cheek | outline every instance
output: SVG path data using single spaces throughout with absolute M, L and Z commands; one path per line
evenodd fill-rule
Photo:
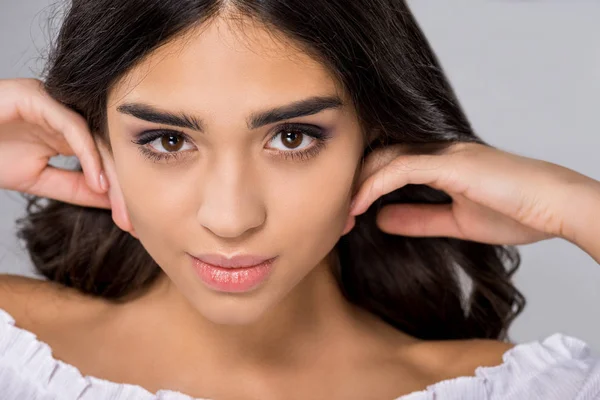
M 186 176 L 172 172 L 160 171 L 160 167 L 154 168 L 143 164 L 143 162 L 132 162 L 123 166 L 122 171 L 119 175 L 119 180 L 125 203 L 132 224 L 141 240 L 150 240 L 154 237 L 170 237 L 175 226 L 181 226 L 179 222 L 190 217 L 190 208 L 194 201 L 195 197 L 189 190 L 195 186 L 186 183 Z
M 133 173 L 125 175 L 122 189 L 127 209 L 131 223 L 141 244 L 155 261 L 163 268 L 169 270 L 167 266 L 179 265 L 181 253 L 185 248 L 185 237 L 189 237 L 189 225 L 194 215 L 190 211 L 190 206 L 184 202 L 193 203 L 193 193 L 185 192 L 185 187 L 172 179 L 166 179 L 155 172 L 150 174 L 145 168 L 144 174 L 137 174 Z M 149 178 L 141 177 L 147 173 Z
M 325 255 L 336 244 L 340 237 L 347 220 L 349 204 L 356 165 L 351 160 L 341 161 L 337 157 L 327 168 L 305 175 L 289 178 L 271 187 L 269 210 L 269 214 L 281 241 L 290 250 L 298 254 L 314 254 L 320 257 Z

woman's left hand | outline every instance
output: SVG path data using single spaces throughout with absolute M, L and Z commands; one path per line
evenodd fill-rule
M 425 154 L 418 152 L 418 145 L 396 145 L 377 150 L 370 154 L 363 165 L 353 208 L 350 213 L 356 215 L 365 212 L 376 199 L 407 184 L 422 184 L 445 192 L 453 198 L 453 203 L 440 205 L 422 204 L 392 204 L 384 206 L 378 213 L 377 224 L 382 231 L 393 234 L 423 237 L 450 237 L 491 244 L 519 245 L 531 243 L 554 237 L 559 237 L 574 241 L 580 225 L 589 220 L 589 215 L 583 214 L 592 207 L 600 210 L 600 182 L 569 169 L 549 162 L 529 158 L 506 152 L 493 147 L 475 143 L 456 143 L 441 152 Z

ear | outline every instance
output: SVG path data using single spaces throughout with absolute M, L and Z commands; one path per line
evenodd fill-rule
M 345 227 L 344 228 L 342 234 L 342 236 L 347 234 L 348 233 L 354 228 L 355 224 L 355 216 L 349 215 L 348 215 Z
M 107 181 L 108 179 L 109 189 L 108 193 L 112 211 L 112 218 L 116 225 L 122 230 L 129 233 L 136 238 L 138 238 L 132 225 L 129 216 L 124 200 L 123 194 L 119 184 L 112 154 L 108 150 L 102 139 L 96 139 L 96 144 L 102 160 L 103 168 Z

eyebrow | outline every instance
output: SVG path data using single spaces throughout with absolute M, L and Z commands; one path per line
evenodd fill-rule
M 316 96 L 271 109 L 251 114 L 246 122 L 248 129 L 256 129 L 266 125 L 289 119 L 316 114 L 328 109 L 336 109 L 343 106 L 342 100 L 337 96 Z M 117 111 L 149 122 L 169 125 L 204 132 L 205 130 L 203 120 L 195 116 L 182 113 L 175 113 L 157 108 L 148 104 L 140 103 L 125 103 L 117 107 Z

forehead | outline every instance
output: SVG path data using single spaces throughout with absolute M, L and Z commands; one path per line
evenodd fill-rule
M 275 35 L 260 24 L 250 21 L 233 21 L 219 17 L 209 22 L 193 29 L 152 52 L 124 76 L 109 92 L 109 101 L 116 102 L 123 100 L 160 99 L 167 101 L 193 101 L 197 104 L 202 103 L 218 104 L 244 101 L 253 104 L 262 101 L 277 103 L 318 94 L 337 94 L 343 98 L 342 91 L 332 75 L 323 65 L 280 34 Z

